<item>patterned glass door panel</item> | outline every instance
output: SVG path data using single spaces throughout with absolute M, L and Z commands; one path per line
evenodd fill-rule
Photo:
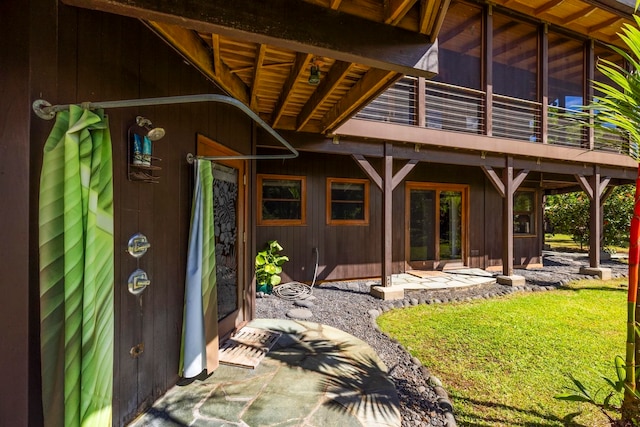
M 239 309 L 238 292 L 238 217 L 237 213 L 238 205 L 238 178 L 239 174 L 237 169 L 217 163 L 213 163 L 214 219 L 214 225 L 216 248 L 216 273 L 218 296 L 218 320 L 222 319 L 235 311 Z

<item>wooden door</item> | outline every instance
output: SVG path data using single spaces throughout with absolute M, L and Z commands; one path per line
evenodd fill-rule
M 219 337 L 221 342 L 241 325 L 246 318 L 246 309 L 247 303 L 244 299 L 246 283 L 245 272 L 246 272 L 245 245 L 247 193 L 246 188 L 246 160 L 214 160 L 212 164 L 214 196 L 213 200 L 216 261 L 216 273 L 218 328 Z M 199 134 L 197 154 L 201 156 L 230 156 L 240 154 Z
M 424 269 L 441 269 L 447 266 L 460 266 L 464 265 L 467 243 L 467 186 L 461 185 L 408 182 L 406 188 L 406 261 L 409 268 Z

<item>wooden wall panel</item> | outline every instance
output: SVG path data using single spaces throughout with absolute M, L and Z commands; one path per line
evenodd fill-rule
M 485 213 L 487 220 L 483 225 L 484 234 L 485 238 L 484 253 L 486 265 L 485 268 L 502 266 L 502 207 L 503 199 L 492 184 L 485 178 L 485 182 L 483 192 L 485 199 Z
M 2 296 L 0 303 L 0 323 L 2 330 L 0 349 L 0 376 L 3 380 L 0 386 L 0 418 L 2 425 L 23 426 L 30 424 L 30 388 L 39 385 L 34 381 L 35 373 L 30 371 L 37 368 L 29 354 L 37 353 L 29 330 L 30 316 L 29 305 L 33 289 L 30 285 L 29 245 L 30 241 L 29 206 L 30 175 L 29 138 L 30 102 L 28 98 L 29 58 L 29 14 L 17 1 L 0 3 L 0 13 L 3 23 L 0 28 L 0 108 L 2 115 L 0 122 L 0 192 L 2 199 L 0 206 L 0 241 L 0 289 Z
M 277 239 L 284 248 L 283 254 L 289 256 L 290 262 L 285 264 L 283 280 L 312 281 L 315 262 L 314 247 L 319 249 L 319 259 L 318 280 L 326 280 L 374 276 L 380 273 L 380 219 L 381 191 L 374 185 L 370 185 L 370 220 L 367 226 L 330 226 L 326 224 L 326 177 L 357 178 L 367 178 L 351 157 L 301 153 L 299 159 L 282 161 L 274 160 L 257 161 L 257 173 L 295 175 L 307 176 L 307 223 L 303 226 L 258 226 L 256 233 L 257 248 L 261 249 L 269 240 Z
M 366 177 L 350 157 L 335 155 L 302 153 L 299 159 L 283 161 L 262 161 L 258 163 L 258 173 L 302 175 L 307 177 L 307 222 L 305 226 L 275 227 L 258 226 L 256 234 L 257 247 L 261 248 L 268 240 L 276 239 L 283 245 L 285 253 L 292 261 L 284 266 L 284 280 L 311 281 L 313 277 L 314 247 L 320 247 L 320 268 L 319 280 L 332 280 L 352 278 L 379 277 L 381 269 L 381 244 L 380 227 L 382 194 L 375 185 L 371 185 L 370 202 L 370 226 L 327 226 L 325 217 L 326 177 Z M 461 184 L 469 185 L 469 229 L 467 253 L 467 266 L 477 268 L 501 266 L 502 199 L 478 167 L 454 166 L 422 162 L 405 177 L 409 181 Z M 405 268 L 405 188 L 403 183 L 394 189 L 393 267 L 393 273 L 403 272 Z M 539 241 L 535 238 L 515 240 L 516 265 L 539 262 Z M 369 159 L 376 170 L 381 168 L 380 159 Z M 404 165 L 404 161 L 398 161 L 393 163 L 395 172 Z
M 114 425 L 124 425 L 177 382 L 184 290 L 184 282 L 193 180 L 193 167 L 186 162 L 186 154 L 196 150 L 196 134 L 201 133 L 244 154 L 252 151 L 252 122 L 230 106 L 200 103 L 191 104 L 113 109 L 108 111 L 113 145 L 115 229 L 115 302 Z M 55 39 L 60 40 L 59 59 L 49 62 L 41 73 L 56 76 L 48 82 L 39 82 L 38 92 L 51 103 L 72 103 L 220 92 L 212 84 L 137 20 L 60 5 L 57 20 L 49 16 L 46 28 L 55 28 Z M 128 181 L 127 168 L 128 157 L 127 130 L 134 125 L 137 114 L 147 117 L 157 126 L 165 128 L 167 136 L 153 143 L 153 154 L 161 159 L 160 183 L 154 184 Z M 152 243 L 148 253 L 138 260 L 125 253 L 128 238 L 136 232 L 143 232 Z M 127 291 L 128 275 L 138 267 L 144 269 L 151 280 L 151 286 L 137 297 Z M 33 135 L 39 151 L 53 123 L 35 119 Z M 144 352 L 137 359 L 130 356 L 130 348 L 144 342 Z M 41 154 L 34 153 L 37 171 L 41 166 Z M 251 278 L 252 266 L 248 265 L 245 273 Z M 58 3 L 53 0 L 38 0 L 42 3 Z M 254 221 L 250 210 L 247 223 Z M 37 228 L 37 202 L 34 219 Z M 31 393 L 39 396 L 39 389 Z

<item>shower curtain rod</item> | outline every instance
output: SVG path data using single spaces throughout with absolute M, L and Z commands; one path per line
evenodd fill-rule
M 100 109 L 164 105 L 203 102 L 214 102 L 227 104 L 238 108 L 264 129 L 282 145 L 291 152 L 287 154 L 261 155 L 204 156 L 198 156 L 188 153 L 186 159 L 190 164 L 196 159 L 212 160 L 233 159 L 246 160 L 271 159 L 289 159 L 298 157 L 298 151 L 292 146 L 270 126 L 265 122 L 253 111 L 244 104 L 236 99 L 225 95 L 213 94 L 198 94 L 196 95 L 189 95 L 125 100 L 98 102 L 86 102 L 78 105 L 88 109 Z M 43 119 L 50 120 L 54 118 L 57 112 L 69 109 L 70 104 L 60 105 L 53 105 L 41 98 L 33 102 L 32 107 L 36 115 Z

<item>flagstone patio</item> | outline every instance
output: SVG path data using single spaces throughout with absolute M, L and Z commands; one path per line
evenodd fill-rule
M 148 411 L 129 425 L 134 427 L 151 426 L 302 426 L 309 427 L 342 426 L 401 426 L 401 420 L 398 399 L 394 385 L 387 375 L 387 369 L 370 346 L 363 341 L 335 328 L 316 323 L 278 319 L 258 319 L 248 323 L 251 327 L 283 332 L 272 349 L 255 369 L 251 369 L 222 365 L 209 377 L 184 386 L 175 386 Z

